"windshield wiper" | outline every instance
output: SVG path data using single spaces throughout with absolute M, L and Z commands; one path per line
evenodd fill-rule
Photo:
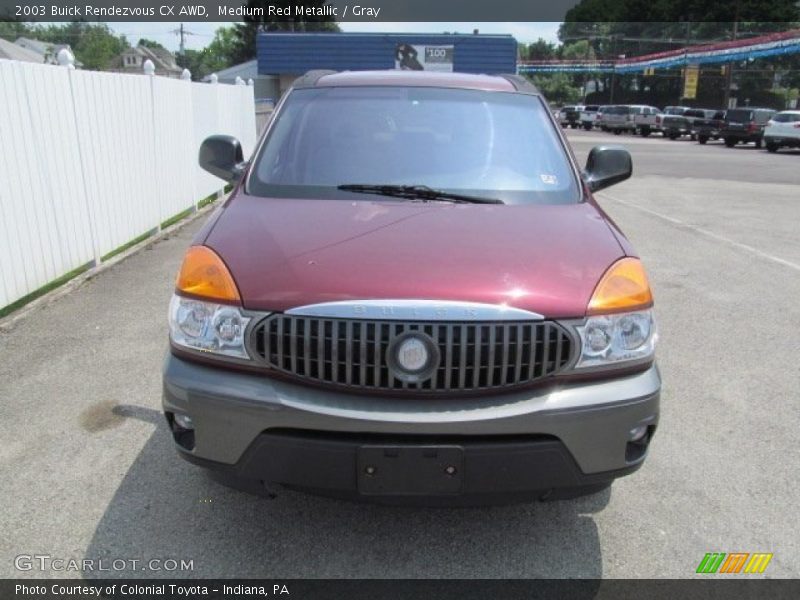
M 483 197 L 452 193 L 441 190 L 433 189 L 424 185 L 390 185 L 344 184 L 337 186 L 339 190 L 361 193 L 366 193 L 401 198 L 432 201 L 441 200 L 459 203 L 488 204 L 505 204 L 501 199 Z

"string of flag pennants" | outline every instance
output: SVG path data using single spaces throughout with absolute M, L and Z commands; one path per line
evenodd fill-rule
M 695 65 L 727 63 L 743 60 L 800 53 L 800 29 L 751 38 L 689 47 L 635 57 L 601 61 L 570 60 L 532 61 L 520 63 L 517 69 L 519 73 L 554 73 L 558 72 L 575 73 L 585 72 L 602 73 L 625 73 L 640 72 L 651 73 L 656 69 L 665 69 Z

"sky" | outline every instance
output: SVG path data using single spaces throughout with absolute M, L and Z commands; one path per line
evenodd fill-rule
M 486 22 L 474 23 L 456 22 L 364 23 L 346 22 L 339 25 L 344 32 L 415 33 L 434 33 L 449 32 L 470 33 L 476 28 L 482 33 L 501 33 L 512 34 L 518 42 L 531 43 L 540 38 L 557 43 L 557 33 L 560 23 L 550 22 L 521 23 L 517 22 Z M 117 33 L 125 35 L 131 44 L 136 44 L 140 38 L 147 38 L 158 42 L 173 51 L 178 51 L 179 36 L 172 32 L 179 27 L 181 23 L 153 22 L 129 22 L 127 23 L 108 23 L 109 27 Z M 232 25 L 232 23 L 208 22 L 185 23 L 185 30 L 195 35 L 186 35 L 186 48 L 200 50 L 211 42 L 217 28 Z

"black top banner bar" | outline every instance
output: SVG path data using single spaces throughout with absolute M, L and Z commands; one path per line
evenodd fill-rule
M 114 22 L 135 21 L 139 22 L 178 21 L 192 22 L 243 21 L 247 16 L 266 21 L 292 21 L 324 19 L 346 22 L 473 22 L 483 21 L 552 22 L 563 21 L 567 11 L 577 4 L 579 0 L 357 0 L 256 1 L 228 0 L 61 0 L 57 2 L 36 0 L 0 0 L 0 18 L 39 22 L 80 20 Z

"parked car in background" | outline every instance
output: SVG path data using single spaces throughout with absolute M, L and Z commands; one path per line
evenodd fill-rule
M 315 72 L 299 78 L 284 96 L 250 161 L 245 162 L 240 142 L 229 136 L 211 136 L 199 148 L 200 166 L 233 185 L 233 191 L 196 236 L 181 265 L 169 311 L 170 348 L 163 369 L 163 407 L 173 445 L 185 460 L 216 471 L 222 480 L 255 492 L 282 486 L 376 502 L 467 504 L 565 498 L 597 492 L 643 465 L 658 422 L 661 380 L 654 356 L 657 336 L 650 285 L 637 252 L 594 200 L 593 193 L 632 176 L 631 154 L 617 146 L 595 146 L 581 171 L 543 97 L 525 77 L 401 71 Z
M 603 131 L 607 131 L 604 125 L 604 115 L 605 111 L 612 107 L 610 105 L 600 105 L 596 114 L 594 122 L 594 127 Z
M 668 106 L 664 108 L 663 113 L 666 115 L 683 115 L 686 111 L 691 109 L 691 107 L 683 106 Z
M 586 105 L 580 113 L 580 125 L 587 131 L 591 130 L 594 126 L 600 106 L 598 105 Z
M 724 122 L 725 110 L 715 110 L 709 117 L 707 112 L 705 117 L 698 117 L 694 119 L 691 126 L 692 136 L 701 144 L 706 144 L 709 139 L 717 140 L 720 139 L 720 133 Z
M 695 125 L 697 121 L 712 117 L 717 112 L 716 109 L 695 108 L 691 108 L 685 111 L 682 116 L 685 118 L 688 124 L 690 139 L 695 140 L 696 138 L 694 131 Z
M 729 109 L 726 113 L 721 134 L 727 147 L 734 147 L 736 144 L 754 142 L 757 148 L 761 148 L 766 124 L 777 113 L 774 109 L 745 107 L 741 108 Z
M 782 147 L 787 147 L 796 148 L 800 147 L 800 111 L 796 110 L 778 112 L 767 123 L 764 130 L 764 143 L 768 152 L 775 152 Z
M 689 120 L 682 114 L 663 114 L 661 121 L 662 132 L 664 136 L 672 140 L 678 139 L 680 137 L 691 134 L 691 130 Z
M 661 123 L 662 111 L 656 107 L 648 106 L 633 106 L 634 114 L 634 123 L 635 131 L 644 137 L 649 136 L 652 132 L 661 132 Z
M 559 121 L 562 127 L 566 127 L 577 128 L 580 124 L 580 113 L 585 107 L 581 105 L 570 105 L 562 108 L 559 112 Z
M 602 126 L 604 131 L 609 131 L 615 134 L 620 134 L 624 132 L 631 132 L 635 130 L 634 119 L 634 114 L 631 107 L 627 105 L 615 105 L 606 108 L 603 112 Z

